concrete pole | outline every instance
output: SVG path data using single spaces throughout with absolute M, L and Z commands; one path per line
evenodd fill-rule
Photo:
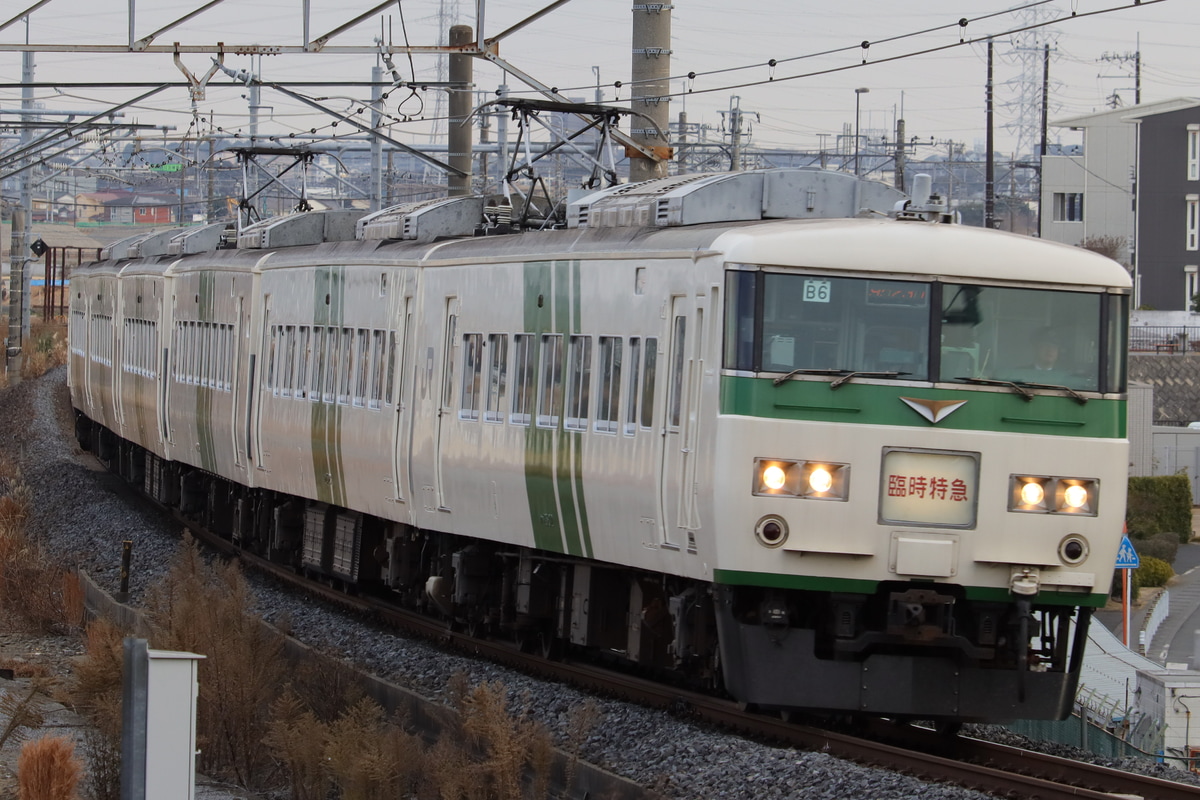
M 473 62 L 470 56 L 453 53 L 449 58 L 449 81 L 462 84 L 462 88 L 451 89 L 449 100 L 448 164 L 466 173 L 466 177 L 458 177 L 451 175 L 448 179 L 449 196 L 468 195 L 472 193 L 471 183 L 473 130 L 470 117 L 473 94 Z M 468 45 L 474 41 L 473 28 L 465 25 L 455 25 L 450 28 L 449 43 L 451 47 Z
M 894 184 L 895 188 L 902 192 L 906 192 L 905 183 L 906 153 L 905 145 L 906 128 L 904 119 L 899 119 L 896 123 L 896 139 Z
M 373 212 L 379 210 L 382 206 L 382 141 L 377 134 L 382 122 L 380 107 L 382 90 L 379 84 L 382 79 L 382 70 L 378 63 L 372 69 L 372 82 L 371 127 L 372 125 L 370 166 L 371 172 L 369 206 L 369 210 Z
M 650 118 L 666 136 L 669 125 L 669 96 L 671 13 L 672 4 L 654 5 L 634 1 L 632 8 L 633 12 L 631 90 L 631 109 Z M 630 182 L 637 182 L 666 176 L 669 145 L 646 120 L 634 116 L 631 126 L 631 137 L 644 147 L 655 149 L 663 160 L 657 162 L 642 157 L 634 151 L 630 151 Z

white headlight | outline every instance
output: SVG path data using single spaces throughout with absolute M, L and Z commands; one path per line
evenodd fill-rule
M 1071 485 L 1066 488 L 1063 496 L 1065 504 L 1069 507 L 1077 509 L 1083 507 L 1088 502 L 1088 491 L 1084 486 L 1078 485 Z
M 785 485 L 786 479 L 786 471 L 777 465 L 770 465 L 763 470 L 762 477 L 763 484 L 769 489 L 773 491 L 778 491 Z
M 809 485 L 813 492 L 822 493 L 828 492 L 832 488 L 833 482 L 833 478 L 830 472 L 823 467 L 817 467 L 809 474 Z
M 1021 488 L 1020 493 L 1022 502 L 1028 505 L 1038 505 L 1043 502 L 1045 493 L 1043 486 L 1039 482 L 1032 481 L 1024 484 Z

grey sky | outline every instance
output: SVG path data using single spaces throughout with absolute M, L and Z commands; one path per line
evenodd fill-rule
M 871 63 L 959 41 L 958 21 L 1014 8 L 1013 0 L 838 1 L 763 0 L 741 7 L 714 0 L 676 0 L 673 14 L 672 75 L 756 65 L 750 69 L 674 81 L 673 91 L 694 93 L 671 101 L 672 120 L 685 105 L 691 121 L 717 126 L 735 94 L 744 111 L 758 113 L 752 142 L 759 145 L 813 149 L 854 123 L 855 86 L 871 89 L 860 97 L 864 131 L 890 132 L 902 103 L 910 136 L 977 143 L 984 139 L 985 45 L 969 45 L 886 63 Z M 1132 7 L 1133 0 L 1049 0 L 1020 3 L 1051 19 L 1129 5 L 1127 9 L 1059 22 L 1046 30 L 1055 53 L 1051 71 L 1052 119 L 1102 109 L 1112 93 L 1133 104 L 1132 65 L 1098 61 L 1104 53 L 1132 53 L 1141 44 L 1143 101 L 1200 94 L 1200 2 L 1171 0 Z M 502 43 L 501 56 L 538 79 L 592 100 L 597 66 L 605 101 L 617 98 L 614 81 L 629 81 L 631 9 L 629 0 L 574 0 Z M 301 0 L 227 0 L 155 42 L 302 44 Z M 28 39 L 35 43 L 126 43 L 128 0 L 53 0 L 32 15 Z M 38 53 L 36 80 L 176 80 L 180 76 L 168 55 Z M 966 28 L 968 38 L 996 34 L 997 125 L 1015 121 L 1021 65 L 1012 36 L 999 36 L 1032 19 L 1032 11 L 975 21 Z M 368 55 L 316 55 L 263 57 L 263 78 L 280 82 L 334 76 L 366 80 L 376 59 Z M 192 118 L 188 92 L 178 88 L 151 99 L 130 116 L 187 131 Z M 281 135 L 325 124 L 294 100 L 263 91 L 272 117 L 261 130 Z M 245 129 L 245 89 L 212 88 L 199 109 L 227 130 Z M 49 108 L 94 108 L 133 97 L 139 90 L 38 91 L 38 99 Z M 140 0 L 135 17 L 139 37 L 203 5 L 205 0 Z M 403 21 L 411 44 L 436 43 L 438 0 L 403 0 Z M 375 0 L 312 0 L 312 36 L 346 22 L 376 4 Z M 364 44 L 379 36 L 403 43 L 401 15 L 394 6 L 334 40 L 341 44 Z M 549 0 L 488 0 L 484 32 L 492 35 L 548 4 Z M 0 52 L 0 82 L 20 80 L 20 53 Z M 492 65 L 476 61 L 476 84 L 480 90 L 494 91 L 502 76 Z M 395 138 L 419 143 L 428 140 L 428 122 L 394 126 Z M 24 43 L 27 27 L 19 22 L 0 32 L 0 44 Z M 448 2 L 464 24 L 474 24 L 475 1 Z M 435 59 L 416 56 L 417 79 L 435 79 Z M 35 0 L 3 0 L 0 24 Z M 1017 144 L 1013 131 L 997 128 L 997 149 L 1010 152 Z M 188 69 L 202 74 L 211 63 L 205 55 L 184 56 Z M 367 97 L 367 90 L 307 89 L 305 93 Z M 0 108 L 14 106 L 20 91 L 0 88 Z M 886 43 L 882 40 L 946 25 L 949 29 Z M 792 61 L 785 60 L 845 46 L 848 52 Z M 778 59 L 771 84 L 729 88 L 770 78 L 769 58 Z M 249 68 L 249 56 L 227 56 L 226 65 Z M 418 115 L 422 105 L 413 99 L 398 110 Z M 791 80 L 787 77 L 843 67 L 850 69 Z M 399 56 L 395 64 L 403 77 L 409 74 L 407 58 Z M 424 115 L 434 113 L 433 93 L 425 93 Z M 859 42 L 873 41 L 864 67 Z M 331 99 L 326 103 L 344 110 L 351 99 Z M 390 111 L 404 92 L 391 93 Z M 1033 76 L 1040 84 L 1040 62 Z

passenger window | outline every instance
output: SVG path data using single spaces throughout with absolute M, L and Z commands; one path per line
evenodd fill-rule
M 623 339 L 619 337 L 609 337 L 601 336 L 599 340 L 599 387 L 596 414 L 595 431 L 605 433 L 616 433 L 619 419 L 619 401 L 621 386 L 622 352 Z
M 574 430 L 586 430 L 588 421 L 591 379 L 591 349 L 592 341 L 590 336 L 570 336 L 570 366 L 565 427 Z
M 296 396 L 302 399 L 307 397 L 309 382 L 308 373 L 311 355 L 310 330 L 308 326 L 301 326 L 299 332 L 299 358 L 300 358 L 297 377 Z
M 536 364 L 534 352 L 534 337 L 530 334 L 515 334 L 513 344 L 514 353 L 513 366 L 515 387 L 513 392 L 512 411 L 510 418 L 512 424 L 526 426 L 530 424 L 534 404 Z
M 459 418 L 469 420 L 478 420 L 479 416 L 480 387 L 482 367 L 481 362 L 482 334 L 463 334 L 463 382 Z
M 387 362 L 385 358 L 386 353 L 384 345 L 385 341 L 384 331 L 376 330 L 370 332 L 372 340 L 372 374 L 369 399 L 369 408 L 378 409 L 383 396 L 384 388 L 384 379 Z
M 542 427 L 556 428 L 559 422 L 559 415 L 562 402 L 562 336 L 558 334 L 543 334 L 542 341 L 540 366 L 541 372 L 541 385 L 538 407 L 537 426 Z
M 286 326 L 285 331 L 285 345 L 282 382 L 282 396 L 291 396 L 294 383 L 294 370 L 296 358 L 296 339 L 294 326 Z M 210 362 L 211 340 L 209 326 L 205 325 L 204 345 L 205 349 L 204 368 L 204 383 L 208 384 L 210 372 Z
M 490 334 L 488 338 L 489 351 L 488 372 L 488 386 L 484 420 L 490 422 L 503 422 L 504 418 L 503 405 L 507 388 L 507 361 L 508 339 L 507 334 Z
M 657 338 L 646 338 L 644 367 L 641 385 L 640 414 L 640 428 L 649 429 L 653 427 L 653 410 L 655 389 L 657 358 Z
M 628 387 L 626 397 L 626 411 L 624 433 L 628 435 L 634 435 L 637 429 L 638 415 L 639 386 L 641 343 L 640 337 L 630 337 L 630 363 Z
M 310 399 L 314 401 L 319 401 L 323 398 L 326 363 L 327 333 L 328 329 L 324 327 L 314 328 L 314 341 L 313 345 L 314 355 L 314 363 L 312 369 Z
M 353 404 L 357 406 L 363 406 L 366 400 L 371 372 L 370 353 L 370 331 L 363 329 L 357 329 L 357 346 L 356 366 L 357 370 Z
M 345 327 L 342 331 L 341 342 L 339 350 L 340 364 L 341 371 L 339 377 L 338 402 L 346 405 L 349 401 L 354 371 L 354 330 Z
M 388 350 L 386 360 L 386 381 L 384 391 L 384 402 L 388 405 L 392 405 L 393 390 L 393 386 L 395 374 L 395 362 L 397 351 L 397 336 L 395 331 L 388 331 Z
M 668 399 L 668 426 L 677 429 L 680 425 L 685 359 L 686 316 L 679 315 L 674 318 L 674 331 L 672 339 L 672 353 L 671 374 Z

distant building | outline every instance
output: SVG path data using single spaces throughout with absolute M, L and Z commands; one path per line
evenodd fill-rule
M 1183 243 L 1186 209 L 1183 194 L 1178 197 L 1174 223 L 1165 197 L 1151 202 L 1163 192 L 1180 194 L 1169 176 L 1188 171 L 1186 126 L 1178 129 L 1181 120 L 1193 118 L 1200 123 L 1200 102 L 1186 97 L 1057 120 L 1050 124 L 1084 132 L 1083 151 L 1042 157 L 1041 216 L 1040 237 L 1076 246 L 1088 239 L 1115 238 L 1124 242 L 1121 260 L 1135 269 L 1135 303 L 1161 309 L 1186 310 L 1184 268 L 1178 252 L 1168 256 L 1170 247 L 1157 241 L 1160 236 L 1170 240 L 1172 228 L 1178 228 L 1178 239 Z M 1180 142 L 1172 144 L 1170 130 L 1174 129 Z M 1200 264 L 1200 258 L 1193 257 L 1193 264 Z M 1200 181 L 1193 188 L 1200 192 Z
M 157 225 L 175 223 L 179 208 L 178 197 L 167 194 L 100 191 L 76 195 L 74 202 L 78 221 L 94 223 L 138 224 Z

